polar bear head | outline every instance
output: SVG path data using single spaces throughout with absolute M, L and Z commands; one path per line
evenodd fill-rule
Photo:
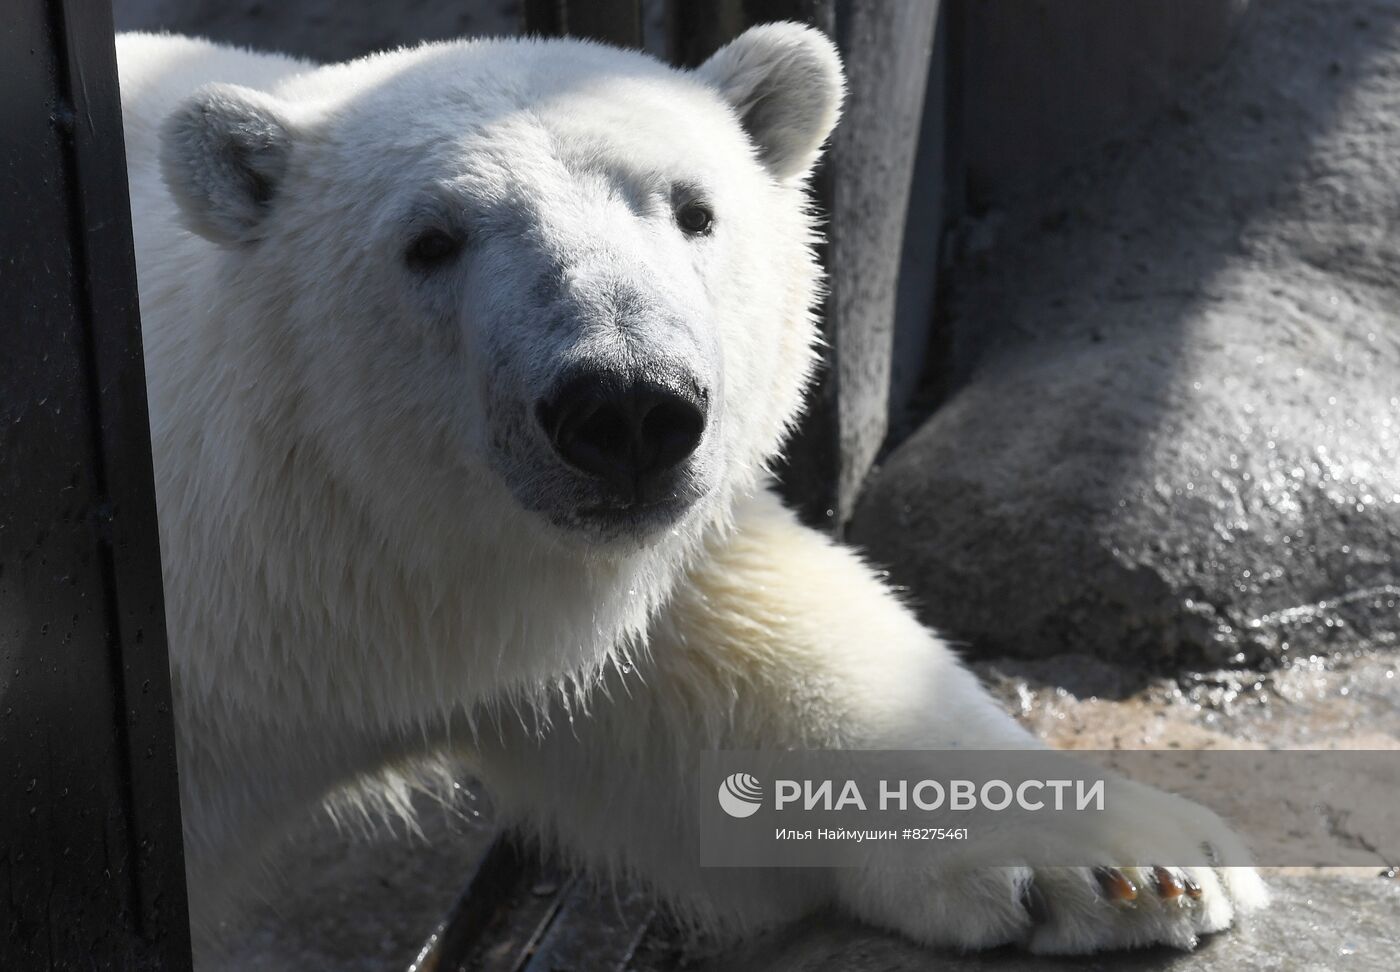
M 839 114 L 843 84 L 837 53 L 823 34 L 794 24 L 750 29 L 694 71 L 672 69 L 644 55 L 577 41 L 502 40 L 435 44 L 308 71 L 259 90 L 224 84 L 206 85 L 175 110 L 162 131 L 162 168 L 186 227 L 216 246 L 219 281 L 208 300 L 222 303 L 234 339 L 258 354 L 259 396 L 277 404 L 347 489 L 384 517 L 405 517 L 437 533 L 530 529 L 553 544 L 607 551 L 654 542 L 720 516 L 733 496 L 755 487 L 797 415 L 813 359 L 812 306 L 820 289 L 804 182 Z

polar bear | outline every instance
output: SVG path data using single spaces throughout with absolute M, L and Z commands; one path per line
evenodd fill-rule
M 208 937 L 290 821 L 352 782 L 447 751 L 469 762 L 506 816 L 599 873 L 627 873 L 691 919 L 741 931 L 830 906 L 928 944 L 978 949 L 1010 942 L 1048 953 L 1161 943 L 1186 947 L 1264 900 L 1263 884 L 1248 868 L 1158 867 L 1163 834 L 1222 845 L 1234 840 L 1216 817 L 1180 802 L 1109 811 L 1098 824 L 1097 867 L 786 871 L 697 869 L 689 811 L 714 792 L 692 792 L 675 760 L 706 748 L 1014 749 L 1038 746 L 854 553 L 800 524 L 771 493 L 766 475 L 798 413 L 814 361 L 813 305 L 821 286 L 804 183 L 839 115 L 844 83 L 837 51 L 818 31 L 781 23 L 750 29 L 692 72 L 590 42 L 505 39 L 428 44 L 329 67 L 172 36 L 124 35 L 118 43 L 174 684 L 191 903 L 198 936 Z M 1115 905 L 1112 890 L 1136 887 L 1135 908 Z

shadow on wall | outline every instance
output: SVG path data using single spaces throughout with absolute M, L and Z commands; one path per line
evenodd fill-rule
M 931 72 L 912 206 L 900 279 L 891 394 L 892 433 L 883 448 L 886 453 L 902 442 L 916 422 L 951 392 L 968 336 L 951 333 L 944 308 L 934 306 L 939 270 L 966 253 L 983 254 L 994 243 L 1001 212 L 1035 209 L 1045 193 L 1054 191 L 1068 169 L 1093 159 L 1100 146 L 1152 121 L 1226 56 L 1250 0 L 1074 0 L 942 0 L 938 60 L 947 68 Z
M 961 159 L 958 166 L 968 209 L 979 213 L 1040 191 L 1069 163 L 1079 161 L 1122 127 L 1157 113 L 1203 72 L 1221 62 L 1249 5 L 1249 0 L 1079 0 L 951 0 L 959 46 L 954 55 L 961 80 Z
M 1395 417 L 1400 376 L 1395 195 L 1400 155 L 1400 4 L 1317 4 L 1278 0 L 1253 6 L 1225 65 L 1142 136 L 1108 146 L 1053 191 L 1005 214 L 984 214 L 981 231 L 990 241 L 956 268 L 950 316 L 959 338 L 958 391 L 887 463 L 865 491 L 851 534 L 912 593 L 925 619 L 986 654 L 1048 655 L 1073 650 L 1158 666 L 1259 664 L 1320 650 L 1395 641 L 1400 545 L 1400 454 Z

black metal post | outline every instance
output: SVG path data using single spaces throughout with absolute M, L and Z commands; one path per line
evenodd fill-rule
M 184 969 L 191 964 L 159 553 L 125 164 L 110 8 L 99 0 L 14 0 L 0 36 L 0 249 L 0 629 L 0 885 L 8 890 L 0 936 L 0 968 Z
M 641 47 L 642 41 L 641 0 L 595 0 L 583 3 L 567 3 L 563 0 L 523 0 L 524 33 L 545 36 L 571 36 L 596 40 L 622 47 Z

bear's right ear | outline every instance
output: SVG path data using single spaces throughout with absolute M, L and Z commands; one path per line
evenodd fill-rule
M 160 160 L 164 178 L 179 206 L 184 221 L 191 230 L 218 244 L 232 245 L 254 241 L 287 172 L 294 139 L 274 99 L 262 93 L 231 84 L 211 84 L 200 88 L 167 118 L 161 129 Z
M 773 23 L 750 28 L 718 51 L 696 70 L 699 76 L 713 84 L 736 111 L 743 126 L 758 149 L 760 160 L 773 176 L 782 181 L 807 175 L 838 119 L 845 89 L 841 60 L 835 45 L 821 31 L 795 23 Z

